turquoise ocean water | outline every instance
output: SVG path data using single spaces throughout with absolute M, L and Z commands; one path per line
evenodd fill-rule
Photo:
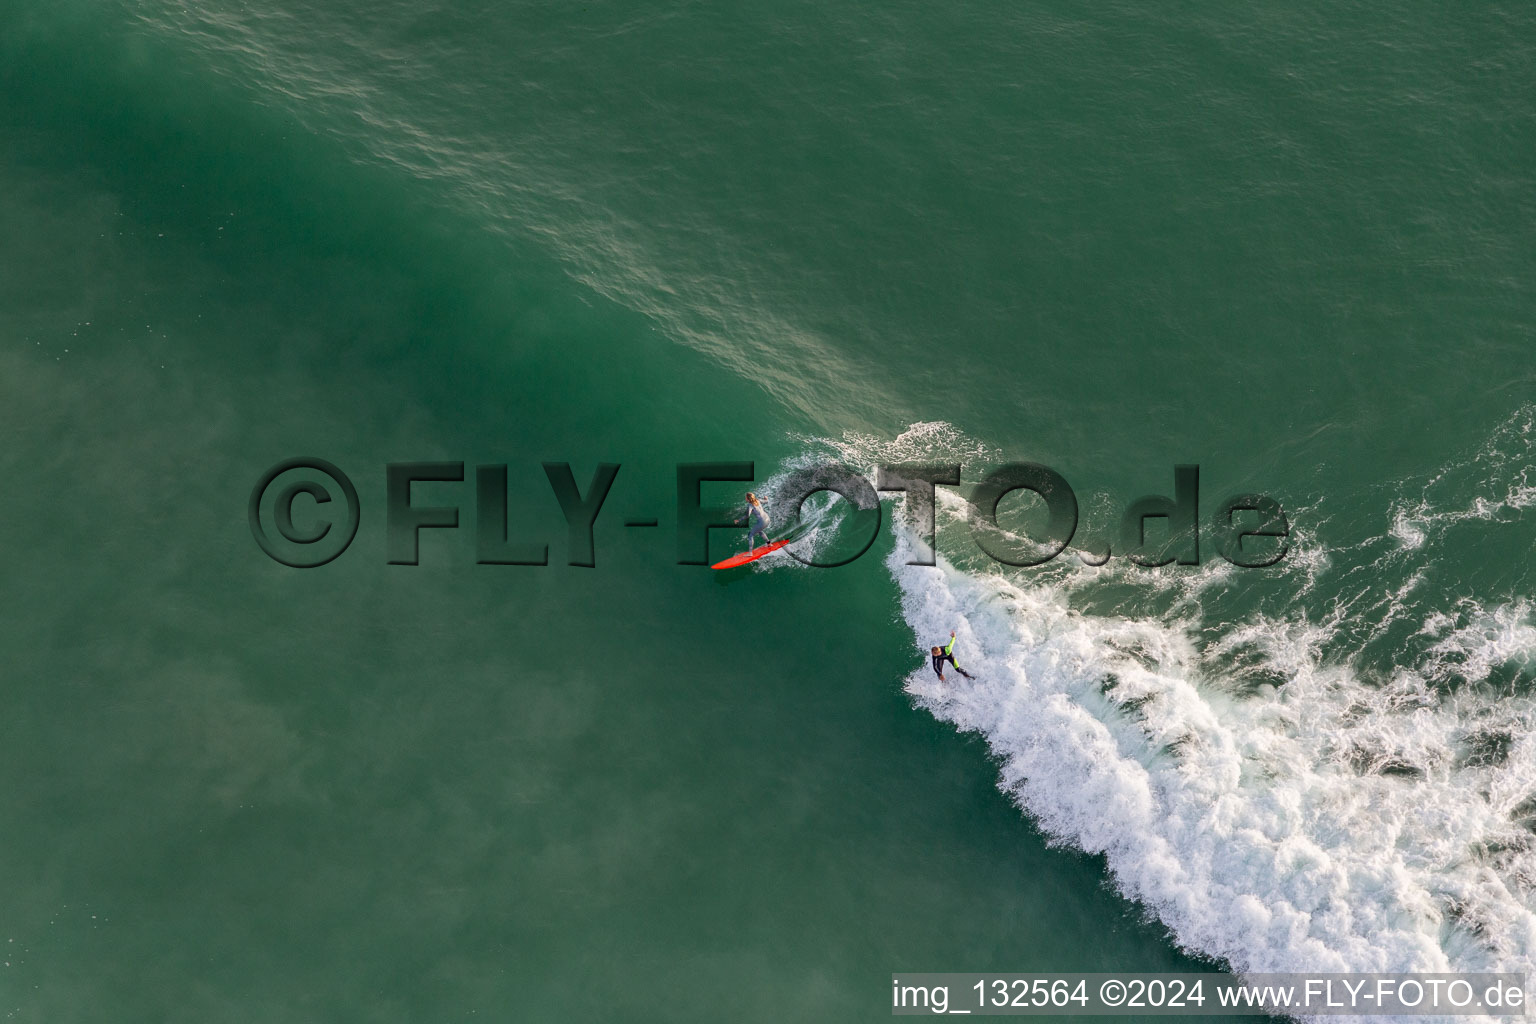
M 0 644 L 0 1014 L 17 1021 L 860 1020 L 887 1016 L 892 971 L 1529 970 L 1536 964 L 1535 574 L 1536 327 L 1536 101 L 1530 72 L 1536 17 L 1527 6 L 764 4 L 0 2 L 0 516 L 9 557 Z M 676 462 L 751 459 L 765 494 L 801 465 L 961 462 L 965 481 L 939 501 L 939 566 L 907 566 L 914 534 L 897 497 L 870 552 L 834 571 L 776 556 L 730 577 L 676 563 Z M 1134 497 L 1172 492 L 1174 465 L 1200 464 L 1202 515 L 1238 491 L 1276 497 L 1293 526 L 1288 555 L 1268 570 L 1229 567 L 1205 537 L 1201 566 L 1085 565 Z M 349 551 L 314 571 L 279 566 L 253 543 L 245 502 L 266 468 L 299 454 L 330 459 L 357 482 L 363 522 Z M 964 527 L 965 498 L 990 467 L 1025 459 L 1066 476 L 1083 509 L 1075 545 L 1043 568 L 1011 569 L 984 559 Z M 416 504 L 457 504 L 460 530 L 423 532 L 420 566 L 386 564 L 385 463 L 465 461 L 470 480 L 416 485 Z M 542 461 L 622 465 L 595 529 L 596 567 L 575 568 Z M 476 565 L 473 465 L 507 464 L 512 535 L 549 542 L 549 567 Z M 954 629 L 974 683 L 939 687 L 923 651 Z M 847 505 L 819 503 L 814 551 L 848 544 Z M 736 501 L 744 484 L 707 484 L 708 503 Z M 1020 498 L 1003 525 L 1032 522 Z

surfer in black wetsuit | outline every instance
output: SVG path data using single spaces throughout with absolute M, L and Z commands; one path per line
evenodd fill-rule
M 967 679 L 976 678 L 957 665 L 952 651 L 956 641 L 956 633 L 952 629 L 950 643 L 942 648 L 935 646 L 931 648 L 932 666 L 941 681 L 944 681 L 943 665 L 946 661 L 959 673 Z

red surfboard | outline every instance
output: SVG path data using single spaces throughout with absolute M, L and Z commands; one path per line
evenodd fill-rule
M 715 570 L 733 568 L 750 563 L 792 542 L 796 538 L 785 538 L 756 548 L 744 553 L 738 554 L 711 566 Z

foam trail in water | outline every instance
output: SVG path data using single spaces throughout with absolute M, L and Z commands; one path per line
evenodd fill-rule
M 898 516 L 896 544 L 887 558 L 916 647 L 925 648 L 957 629 L 959 662 L 978 678 L 940 682 L 923 661 L 905 683 L 915 702 L 941 719 L 984 736 L 1001 763 L 1000 787 L 1055 839 L 1104 856 L 1117 887 L 1158 915 L 1182 946 L 1224 959 L 1239 971 L 1536 971 L 1536 709 L 1529 695 L 1491 685 L 1492 672 L 1536 658 L 1536 630 L 1524 601 L 1421 615 L 1413 631 L 1424 643 L 1379 678 L 1327 654 L 1350 610 L 1261 615 L 1200 630 L 1199 594 L 1222 569 L 1202 568 L 1181 574 L 1083 568 L 1007 576 L 997 567 L 940 557 L 937 567 L 907 565 L 919 542 Z M 1107 572 L 1149 588 L 1182 588 L 1181 618 L 1093 616 L 1073 609 L 1073 594 L 1103 579 Z M 821 447 L 865 466 L 897 458 L 961 457 L 959 436 L 925 423 L 892 442 L 847 438 Z M 1410 576 L 1368 607 L 1389 617 L 1423 613 L 1411 600 L 1419 577 Z M 1326 554 L 1304 550 L 1289 571 L 1307 588 L 1331 563 Z M 951 536 L 962 536 L 963 502 L 951 495 L 940 507 Z M 1259 668 L 1272 685 L 1237 685 L 1234 667 Z

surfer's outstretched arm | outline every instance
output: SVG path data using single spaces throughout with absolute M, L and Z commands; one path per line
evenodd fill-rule
M 959 666 L 953 654 L 953 650 L 956 640 L 956 634 L 952 629 L 950 642 L 944 649 L 944 656 L 951 666 L 964 677 L 969 678 L 975 678 Z

